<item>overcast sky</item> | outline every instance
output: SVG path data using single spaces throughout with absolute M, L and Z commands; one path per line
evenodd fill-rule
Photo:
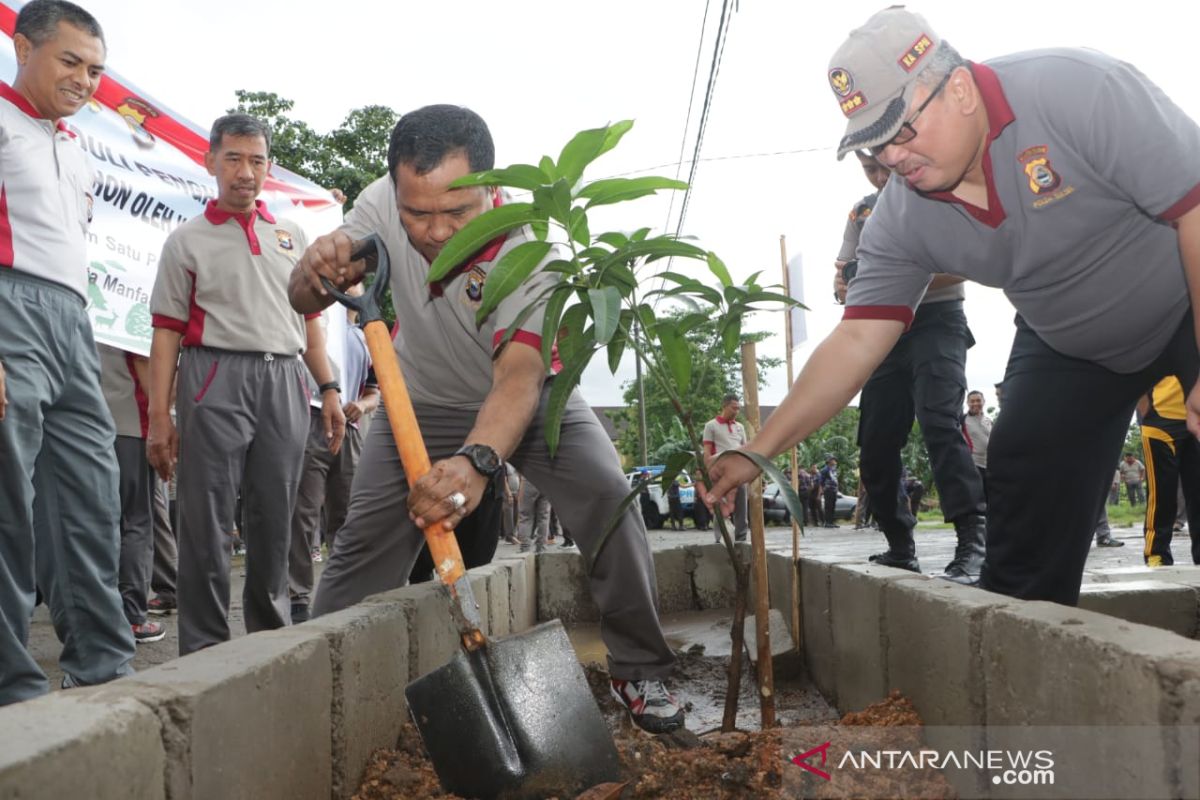
M 712 0 L 703 45 L 704 0 L 576 2 L 572 0 L 413 2 L 344 0 L 335 4 L 258 0 L 183 2 L 172 0 L 82 0 L 106 28 L 109 67 L 155 99 L 205 128 L 234 103 L 235 89 L 271 91 L 296 101 L 295 116 L 324 131 L 336 126 L 350 109 L 380 103 L 401 112 L 437 101 L 471 106 L 487 120 L 497 142 L 497 163 L 529 162 L 556 152 L 575 131 L 630 117 L 637 123 L 620 147 L 594 164 L 590 178 L 627 173 L 674 175 L 682 144 L 690 160 L 722 2 Z M 743 0 L 731 21 L 684 231 L 721 255 L 737 279 L 762 269 L 772 281 L 780 281 L 779 236 L 786 235 L 789 255 L 804 254 L 809 344 L 794 355 L 797 369 L 841 316 L 831 297 L 831 266 L 850 206 L 870 189 L 853 158 L 837 163 L 832 152 L 845 123 L 825 78 L 829 55 L 877 6 Z M 966 57 L 975 60 L 1046 46 L 1089 46 L 1135 63 L 1192 116 L 1200 119 L 1200 93 L 1194 60 L 1197 3 L 1024 2 L 991 4 L 929 1 L 910 5 Z M 992 384 L 1002 378 L 1012 333 L 1012 308 L 1000 292 L 968 284 L 967 312 L 977 343 L 968 358 L 968 381 L 992 397 Z M 669 197 L 647 199 L 593 222 L 592 231 L 677 224 L 678 198 L 668 222 Z M 593 405 L 620 404 L 620 383 L 632 374 L 632 365 L 613 377 L 599 361 L 585 377 L 584 394 Z M 759 353 L 783 356 L 782 314 L 755 318 L 753 327 L 780 332 Z M 760 402 L 775 404 L 786 390 L 783 368 L 770 374 Z M 699 45 L 700 65 L 691 125 L 683 138 Z

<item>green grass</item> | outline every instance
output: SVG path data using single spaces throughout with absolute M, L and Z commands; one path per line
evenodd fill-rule
M 1126 496 L 1123 491 L 1120 504 L 1116 506 L 1106 505 L 1110 525 L 1116 527 L 1141 527 L 1145 520 L 1146 506 L 1142 504 L 1132 506 L 1128 504 Z M 923 528 L 952 528 L 951 524 L 944 522 L 940 508 L 935 507 L 928 510 L 922 510 L 918 516 L 918 522 L 923 524 Z

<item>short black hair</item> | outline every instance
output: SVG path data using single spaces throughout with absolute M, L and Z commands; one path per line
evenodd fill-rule
M 18 13 L 14 33 L 23 35 L 37 48 L 57 35 L 58 22 L 66 22 L 99 39 L 106 46 L 101 26 L 93 15 L 79 6 L 65 0 L 31 0 Z
M 261 136 L 265 141 L 269 157 L 272 142 L 271 127 L 259 119 L 243 113 L 234 113 L 220 117 L 213 123 L 210 133 L 209 141 L 210 149 L 214 153 L 218 151 L 225 135 L 250 137 Z
M 979 390 L 972 390 L 967 393 L 967 397 L 969 398 L 973 395 L 978 395 L 982 397 L 983 393 Z
M 436 168 L 450 154 L 462 151 L 466 154 L 470 170 L 476 172 L 493 169 L 495 160 L 494 143 L 486 122 L 476 113 L 465 107 L 436 103 L 404 114 L 396 124 L 391 135 L 387 157 L 389 173 L 395 182 L 397 167 L 402 164 L 412 167 L 417 175 L 424 175 Z
M 729 393 L 724 395 L 722 399 L 722 408 L 732 402 L 740 402 L 739 395 L 733 393 Z

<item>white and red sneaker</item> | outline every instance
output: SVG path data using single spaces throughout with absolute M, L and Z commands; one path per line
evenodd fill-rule
M 683 727 L 684 723 L 684 710 L 674 696 L 667 691 L 662 681 L 656 680 L 629 680 L 611 679 L 610 683 L 612 692 L 619 702 L 629 711 L 632 721 L 640 728 L 654 734 L 665 733 Z
M 156 642 L 162 640 L 166 635 L 166 630 L 165 626 L 159 623 L 151 621 L 147 621 L 141 624 L 135 624 L 131 626 L 136 644 L 142 644 Z

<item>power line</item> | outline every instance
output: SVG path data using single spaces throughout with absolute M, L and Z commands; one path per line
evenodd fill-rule
M 708 12 L 711 4 L 711 0 L 706 0 L 700 35 L 697 44 L 689 102 L 684 127 L 681 138 L 678 160 L 675 164 L 675 179 L 678 180 L 684 163 L 684 155 L 695 96 L 695 92 L 707 23 Z M 664 224 L 664 230 L 668 229 L 673 211 L 675 193 L 672 191 L 666 220 Z
M 676 236 L 681 236 L 699 161 L 711 108 L 725 44 L 732 18 L 730 7 L 733 0 L 724 0 L 716 37 L 715 38 L 713 56 L 708 83 L 698 125 L 694 153 L 689 174 L 688 187 L 684 192 L 680 214 L 676 229 Z
M 736 154 L 697 158 L 698 162 L 711 162 L 744 159 L 761 158 L 834 151 L 836 146 L 819 146 L 786 150 Z M 693 163 L 691 159 L 674 162 L 668 162 L 656 165 L 608 175 L 604 178 L 621 177 L 665 169 L 671 167 L 681 168 L 684 163 Z

